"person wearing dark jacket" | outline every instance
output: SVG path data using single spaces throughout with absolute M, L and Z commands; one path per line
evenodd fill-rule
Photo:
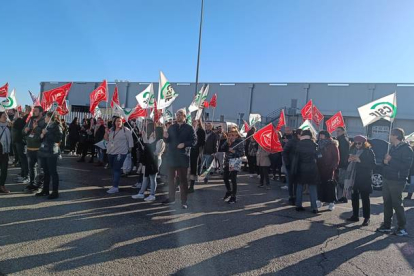
M 346 220 L 354 222 L 359 221 L 359 197 L 361 197 L 363 210 L 363 215 L 364 219 L 363 226 L 368 226 L 370 221 L 370 200 L 369 196 L 372 191 L 371 178 L 375 164 L 375 155 L 370 145 L 365 137 L 359 135 L 354 137 L 354 142 L 351 147 L 348 158 L 349 164 L 346 173 L 346 178 L 344 181 L 344 194 L 346 195 L 350 187 L 352 190 L 352 201 L 353 215 Z
M 237 187 L 237 178 L 238 170 L 230 170 L 230 159 L 235 159 L 244 156 L 244 150 L 243 143 L 241 139 L 241 136 L 237 129 L 234 129 L 228 133 L 228 138 L 226 142 L 221 146 L 220 151 L 225 152 L 224 165 L 224 170 L 223 179 L 225 183 L 226 189 L 227 191 L 223 199 L 223 200 L 227 200 L 229 198 L 228 204 L 236 203 Z M 230 186 L 230 181 L 231 179 L 232 186 Z
M 196 132 L 197 140 L 197 141 L 196 145 L 191 148 L 190 155 L 190 185 L 188 191 L 188 193 L 193 193 L 194 191 L 194 186 L 198 173 L 198 166 L 201 159 L 199 154 L 202 154 L 204 145 L 205 145 L 205 138 L 206 134 L 204 130 L 200 120 L 194 120 L 193 122 L 193 126 Z
M 29 177 L 29 170 L 27 156 L 25 152 L 25 142 L 23 134 L 23 130 L 25 126 L 27 117 L 31 110 L 26 109 L 24 116 L 21 116 L 15 119 L 12 129 L 12 140 L 15 145 L 16 151 L 21 167 L 21 175 L 17 178 L 17 182 L 27 184 L 30 182 Z
M 39 180 L 41 163 L 38 154 L 41 144 L 42 139 L 40 138 L 42 131 L 46 126 L 44 117 L 43 116 L 43 108 L 40 106 L 35 106 L 33 110 L 32 116 L 26 125 L 23 134 L 25 137 L 27 145 L 27 153 L 29 169 L 29 176 L 30 180 L 29 185 L 25 187 L 29 191 L 33 191 L 38 189 L 41 184 Z M 37 168 L 35 167 L 37 163 Z
M 211 165 L 218 150 L 218 136 L 212 129 L 212 125 L 209 121 L 205 124 L 206 128 L 206 139 L 204 147 L 203 158 L 201 169 L 205 166 L 207 170 L 209 169 Z M 209 179 L 210 173 L 208 172 L 205 177 L 204 179 L 204 183 L 207 184 Z
M 103 119 L 99 117 L 95 126 L 94 131 L 94 142 L 95 144 L 101 142 L 104 138 L 106 131 L 105 125 Z M 102 148 L 95 146 L 97 152 L 98 162 L 96 166 L 103 166 L 104 164 L 104 151 Z
M 94 159 L 95 151 L 94 140 L 95 142 L 94 136 L 94 132 L 95 120 L 96 119 L 92 118 L 86 121 L 86 123 L 81 131 L 81 135 L 85 137 L 82 138 L 84 139 L 82 149 L 82 155 L 78 162 L 84 162 L 89 150 L 91 153 L 91 157 L 89 161 L 89 163 L 93 163 Z
M 337 140 L 339 143 L 339 162 L 338 169 L 339 173 L 338 178 L 338 183 L 337 194 L 340 198 L 337 202 L 347 203 L 348 201 L 346 197 L 344 197 L 343 192 L 344 182 L 348 165 L 348 160 L 350 147 L 350 143 L 345 131 L 346 130 L 342 127 L 338 127 L 336 130 L 337 136 Z
M 9 154 L 11 150 L 11 134 L 8 126 L 7 119 L 7 114 L 4 112 L 0 112 L 0 193 L 4 193 L 7 194 L 11 192 L 5 187 L 5 183 L 7 178 L 8 168 Z
M 339 163 L 339 152 L 337 142 L 332 139 L 330 133 L 324 130 L 319 132 L 318 151 L 318 168 L 320 179 L 320 184 L 318 188 L 318 198 L 319 200 L 318 205 L 322 205 L 319 203 L 322 202 L 329 203 L 329 210 L 332 211 L 335 209 L 336 194 L 336 190 L 334 176 L 335 171 Z
M 79 118 L 75 117 L 69 126 L 69 133 L 68 137 L 70 148 L 70 155 L 76 155 L 76 147 L 79 141 L 80 137 L 80 129 L 81 129 L 78 123 L 78 119 Z
M 403 129 L 396 128 L 391 131 L 390 139 L 391 147 L 388 154 L 384 157 L 383 180 L 383 185 L 382 189 L 384 204 L 384 221 L 380 228 L 376 230 L 383 233 L 391 233 L 391 224 L 394 210 L 396 214 L 398 223 L 398 228 L 395 232 L 396 235 L 401 236 L 407 236 L 408 234 L 405 228 L 406 226 L 406 220 L 402 197 L 402 193 L 406 184 L 406 180 L 409 175 L 410 170 L 413 160 L 413 151 L 410 146 L 406 143 L 404 141 L 405 134 Z
M 408 188 L 408 193 L 406 197 L 403 199 L 408 200 L 412 199 L 412 197 L 414 190 L 414 160 L 412 165 L 411 165 L 409 177 L 409 182 L 410 184 Z M 413 146 L 412 146 L 411 147 L 413 150 L 414 148 Z
M 45 118 L 46 128 L 42 130 L 41 136 L 42 142 L 39 151 L 39 155 L 44 173 L 44 182 L 42 190 L 35 195 L 38 196 L 43 196 L 48 195 L 48 199 L 55 199 L 59 197 L 58 188 L 59 190 L 59 178 L 57 170 L 57 163 L 58 157 L 60 153 L 59 143 L 61 142 L 63 133 L 61 128 L 59 116 L 51 112 L 48 112 Z M 52 178 L 52 192 L 53 193 L 49 194 L 49 185 Z
M 311 131 L 309 130 L 304 130 L 301 134 L 300 141 L 297 142 L 295 153 L 296 157 L 292 160 L 290 169 L 293 180 L 297 183 L 296 196 L 295 205 L 296 203 L 296 211 L 303 211 L 305 210 L 302 205 L 302 196 L 304 185 L 308 185 L 311 207 L 313 213 L 318 213 L 318 208 L 316 203 L 317 199 L 317 174 L 318 170 L 317 163 L 317 150 L 318 146 L 315 142 Z
M 290 204 L 295 205 L 296 192 L 296 188 L 297 184 L 291 172 L 292 164 L 294 161 L 296 154 L 296 149 L 302 133 L 302 129 L 296 129 L 298 130 L 294 130 L 292 134 L 292 138 L 288 140 L 286 144 L 284 146 L 282 154 L 283 160 L 287 171 L 288 177 L 287 175 L 288 184 L 289 200 Z
M 183 209 L 188 209 L 187 198 L 188 183 L 187 180 L 187 172 L 189 165 L 189 157 L 186 148 L 192 148 L 196 143 L 196 135 L 194 129 L 189 125 L 185 123 L 186 115 L 186 111 L 183 109 L 179 109 L 176 113 L 176 123 L 170 126 L 164 134 L 164 140 L 168 145 L 166 163 L 167 161 L 168 171 L 169 198 L 162 203 L 167 204 L 171 204 L 175 202 L 175 197 L 176 189 L 174 179 L 177 172 L 180 182 L 181 203 Z

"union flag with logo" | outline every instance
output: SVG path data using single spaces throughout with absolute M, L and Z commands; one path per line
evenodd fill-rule
M 73 83 L 69 83 L 54 89 L 47 91 L 43 92 L 42 96 L 41 105 L 44 110 L 49 110 L 55 101 L 59 105 L 57 106 L 61 106 L 63 105 L 70 90 Z
M 265 150 L 270 153 L 275 153 L 282 152 L 283 150 L 281 143 L 278 136 L 278 133 L 274 127 L 272 123 L 271 123 L 261 129 L 254 134 L 253 137 L 261 147 Z
M 99 103 L 103 101 L 107 102 L 108 100 L 108 95 L 107 82 L 105 79 L 101 84 L 101 85 L 97 87 L 94 91 L 91 92 L 90 97 L 90 112 L 93 116 L 94 115 L 95 109 L 99 104 Z
M 120 105 L 119 97 L 118 88 L 116 85 L 114 91 L 111 102 L 111 108 L 115 107 L 114 106 L 114 102 L 115 103 L 119 105 Z
M 286 126 L 286 121 L 285 116 L 284 109 L 282 109 L 280 115 L 279 121 L 277 126 L 276 129 L 278 131 L 280 131 L 283 126 Z
M 8 97 L 8 84 L 7 82 L 4 86 L 0 87 L 0 97 Z
M 212 108 L 216 108 L 217 104 L 217 94 L 214 94 L 211 99 L 209 103 L 209 106 Z
M 334 115 L 328 120 L 326 122 L 327 130 L 330 134 L 331 133 L 337 129 L 339 127 L 345 127 L 345 125 L 343 117 L 341 111 L 340 111 Z
M 308 100 L 310 101 L 303 107 L 301 111 L 302 117 L 304 121 L 308 120 L 312 120 L 312 116 L 313 106 L 312 100 Z
M 315 124 L 319 127 L 320 123 L 323 121 L 324 117 L 323 115 L 315 105 L 313 105 L 312 110 L 312 119 Z

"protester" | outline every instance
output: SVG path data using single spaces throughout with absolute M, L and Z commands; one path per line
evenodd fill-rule
M 79 141 L 80 137 L 80 127 L 78 123 L 78 119 L 79 118 L 75 117 L 69 126 L 69 133 L 68 137 L 70 150 L 69 155 L 76 155 L 77 150 L 76 152 L 77 145 Z
M 348 160 L 350 147 L 350 143 L 345 131 L 345 128 L 339 126 L 336 130 L 337 136 L 337 140 L 339 143 L 339 151 L 338 180 L 337 194 L 339 198 L 337 202 L 347 203 L 348 199 L 343 195 L 344 181 L 346 176 L 346 172 L 348 167 Z
M 412 165 L 411 165 L 409 177 L 409 182 L 410 184 L 408 188 L 408 193 L 404 200 L 408 200 L 412 199 L 412 197 L 414 190 L 414 160 Z M 414 151 L 414 147 L 412 144 L 411 147 Z
M 4 112 L 0 112 L 0 193 L 10 193 L 10 191 L 5 187 L 5 183 L 7 178 L 8 163 L 9 159 L 9 155 L 11 147 L 11 135 L 10 131 L 8 127 L 7 118 L 7 114 Z
M 194 146 L 196 143 L 196 135 L 194 129 L 189 125 L 185 123 L 186 115 L 185 109 L 179 109 L 176 113 L 176 123 L 170 126 L 164 133 L 164 140 L 168 145 L 169 143 L 167 159 L 168 169 L 169 197 L 162 203 L 167 204 L 171 204 L 175 203 L 175 197 L 176 189 L 174 179 L 177 172 L 180 183 L 181 202 L 183 210 L 188 208 L 187 199 L 187 191 L 188 187 L 187 176 L 187 172 L 189 165 L 189 157 L 186 152 L 186 148 Z
M 163 127 L 156 127 L 155 132 L 155 141 L 151 140 L 144 141 L 144 156 L 143 160 L 144 176 L 141 189 L 137 195 L 132 196 L 133 199 L 143 199 L 146 201 L 155 201 L 156 199 L 155 195 L 157 187 L 157 175 L 162 162 L 162 158 L 161 157 L 165 149 L 165 143 L 163 140 Z M 150 182 L 150 195 L 144 199 L 144 194 L 148 186 L 148 182 Z M 147 137 L 145 131 L 143 137 Z
M 240 158 L 244 156 L 244 150 L 243 143 L 241 139 L 241 135 L 236 128 L 228 133 L 228 138 L 226 142 L 222 145 L 220 151 L 225 152 L 224 167 L 224 172 L 223 179 L 225 183 L 226 189 L 227 190 L 223 200 L 230 198 L 228 202 L 230 204 L 236 203 L 237 189 L 237 178 L 238 170 L 231 170 L 230 165 L 230 159 L 236 159 Z M 232 184 L 230 186 L 230 179 Z
M 257 166 L 259 170 L 260 174 L 260 183 L 259 187 L 264 187 L 264 183 L 266 185 L 266 189 L 270 189 L 269 168 L 271 164 L 270 155 L 270 153 L 265 150 L 259 145 L 258 150 L 256 155 L 257 159 Z
M 29 175 L 30 181 L 28 186 L 26 186 L 26 190 L 31 191 L 37 190 L 40 186 L 40 180 L 36 181 L 40 175 L 41 167 L 40 158 L 38 155 L 42 140 L 40 136 L 41 136 L 42 131 L 46 126 L 44 117 L 42 115 L 44 109 L 40 106 L 35 106 L 33 110 L 32 116 L 26 125 L 24 131 L 24 133 L 27 145 L 27 153 L 29 169 Z
M 67 145 L 68 127 L 68 126 L 63 118 L 61 120 L 62 132 L 63 132 L 62 136 L 62 140 L 60 144 L 60 147 L 61 153 L 64 153 Z
M 329 203 L 329 210 L 332 211 L 335 209 L 336 193 L 336 184 L 334 178 L 334 174 L 337 167 L 339 163 L 339 152 L 337 142 L 333 140 L 329 132 L 323 130 L 319 132 L 318 151 L 318 168 L 320 179 L 320 184 L 318 188 L 318 199 L 320 202 Z M 322 205 L 318 202 L 318 207 Z
M 292 132 L 292 138 L 288 140 L 284 146 L 283 150 L 282 155 L 287 172 L 288 187 L 289 197 L 289 201 L 291 205 L 295 205 L 296 193 L 296 188 L 297 184 L 291 172 L 292 164 L 297 161 L 295 161 L 296 155 L 296 149 L 302 133 L 302 129 L 297 129 Z
M 106 127 L 102 118 L 100 116 L 97 121 L 97 123 L 94 128 L 94 142 L 95 144 L 101 142 L 104 138 L 104 136 L 106 131 Z M 104 164 L 104 151 L 102 148 L 95 146 L 95 148 L 97 153 L 98 163 L 97 162 L 96 166 L 103 166 Z
M 371 178 L 375 164 L 375 156 L 370 144 L 368 143 L 366 138 L 360 135 L 354 137 L 354 141 L 349 152 L 349 156 L 348 160 L 349 164 L 346 172 L 346 176 L 344 182 L 344 195 L 346 195 L 348 191 L 349 186 L 352 190 L 352 201 L 353 215 L 346 220 L 354 222 L 359 221 L 359 197 L 361 197 L 362 203 L 364 220 L 362 225 L 365 226 L 369 225 L 370 221 L 370 200 L 369 196 L 372 191 Z
M 218 150 L 218 137 L 216 133 L 212 130 L 212 123 L 208 122 L 206 124 L 206 133 L 205 144 L 204 149 L 203 160 L 202 164 L 205 165 L 206 169 L 209 169 L 211 165 Z M 210 175 L 209 171 L 204 178 L 204 183 L 207 184 L 210 176 Z
M 190 185 L 188 191 L 188 193 L 193 193 L 194 191 L 194 185 L 197 178 L 199 169 L 198 168 L 199 163 L 200 165 L 201 160 L 200 155 L 202 155 L 204 146 L 205 144 L 205 138 L 206 134 L 204 129 L 200 120 L 194 120 L 193 123 L 193 127 L 196 132 L 197 139 L 197 143 L 192 148 L 191 146 L 190 157 Z
M 250 178 L 257 177 L 259 173 L 257 167 L 257 156 L 256 158 L 258 147 L 258 143 L 254 139 L 253 137 L 249 137 L 250 140 L 248 148 L 248 153 L 247 157 L 248 161 L 249 174 Z
M 12 140 L 14 145 L 16 149 L 16 153 L 15 153 L 18 157 L 21 167 L 20 177 L 17 177 L 17 183 L 22 183 L 27 184 L 30 182 L 29 177 L 29 172 L 27 156 L 25 150 L 26 144 L 24 140 L 23 134 L 23 130 L 25 126 L 27 117 L 31 110 L 31 108 L 29 107 L 25 109 L 25 113 L 20 115 L 14 120 L 12 130 Z
M 131 151 L 133 147 L 133 143 L 132 132 L 127 128 L 123 126 L 122 118 L 118 117 L 115 117 L 114 122 L 112 129 L 107 131 L 104 139 L 108 141 L 107 146 L 107 152 L 110 166 L 112 170 L 112 187 L 106 192 L 110 194 L 119 193 L 119 183 L 122 172 L 122 167 L 124 162 L 127 155 Z
M 406 219 L 402 197 L 402 193 L 404 189 L 407 177 L 409 176 L 410 170 L 413 160 L 413 151 L 410 146 L 406 143 L 404 141 L 405 134 L 403 129 L 399 128 L 396 128 L 391 131 L 390 139 L 391 147 L 388 154 L 385 156 L 383 172 L 383 186 L 382 188 L 384 204 L 384 223 L 376 230 L 383 233 L 391 233 L 391 225 L 393 214 L 393 209 L 395 212 L 397 217 L 398 227 L 394 233 L 399 236 L 407 236 L 408 234 L 406 230 Z
M 57 162 L 60 151 L 59 144 L 61 141 L 63 133 L 59 117 L 52 112 L 48 112 L 45 118 L 46 128 L 43 129 L 40 137 L 42 140 L 40 148 L 38 153 L 44 174 L 44 181 L 42 190 L 35 195 L 38 196 L 43 196 L 48 195 L 48 199 L 55 199 L 59 197 L 59 178 L 57 170 Z M 49 190 L 50 180 L 52 180 L 52 192 L 49 196 Z
M 316 214 L 318 213 L 317 198 L 317 184 L 318 170 L 316 156 L 317 158 L 317 148 L 318 146 L 315 142 L 311 130 L 304 130 L 301 134 L 300 139 L 297 143 L 295 151 L 295 156 L 290 163 L 290 170 L 292 177 L 291 181 L 297 184 L 295 205 L 296 203 L 296 211 L 303 211 L 305 210 L 302 205 L 302 197 L 304 186 L 308 184 L 312 212 Z

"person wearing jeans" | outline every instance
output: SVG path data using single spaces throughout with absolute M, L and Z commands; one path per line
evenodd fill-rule
M 318 170 L 317 165 L 317 145 L 313 138 L 312 132 L 309 130 L 304 130 L 301 134 L 300 140 L 297 144 L 296 151 L 296 164 L 292 164 L 291 169 L 291 176 L 296 178 L 291 180 L 297 182 L 296 197 L 295 203 L 296 205 L 296 211 L 303 211 L 305 210 L 302 205 L 303 186 L 307 184 L 310 197 L 311 207 L 313 213 L 318 213 L 317 204 L 316 205 L 317 195 L 317 174 Z
M 119 182 L 121 177 L 122 171 L 122 167 L 126 157 L 133 147 L 133 143 L 132 132 L 127 128 L 123 126 L 122 118 L 118 117 L 114 117 L 114 125 L 110 131 L 106 129 L 105 138 L 108 141 L 107 146 L 107 152 L 110 166 L 112 170 L 112 187 L 106 192 L 110 194 L 119 193 Z
M 9 154 L 11 150 L 11 134 L 7 124 L 7 114 L 4 112 L 0 112 L 0 142 L 1 146 L 0 157 L 0 193 L 10 193 L 10 192 L 5 186 L 5 184 L 7 177 L 8 168 Z
M 408 234 L 405 228 L 406 226 L 406 220 L 403 202 L 402 201 L 402 193 L 404 189 L 407 177 L 409 176 L 410 170 L 413 160 L 413 151 L 409 145 L 404 142 L 405 133 L 402 129 L 396 128 L 391 131 L 390 139 L 391 147 L 388 154 L 384 157 L 383 180 L 383 185 L 382 189 L 384 204 L 384 222 L 377 230 L 378 232 L 385 233 L 390 233 L 391 229 L 392 219 L 394 210 L 396 214 L 398 223 L 398 229 L 396 229 L 395 234 L 399 236 L 407 236 Z
M 203 158 L 201 169 L 205 166 L 207 170 L 209 169 L 214 159 L 214 155 L 217 153 L 218 147 L 218 136 L 212 129 L 212 124 L 208 121 L 205 125 L 206 131 L 205 129 L 206 134 Z M 204 183 L 207 184 L 210 176 L 210 172 L 208 171 L 204 179 Z M 204 173 L 200 169 L 200 174 Z

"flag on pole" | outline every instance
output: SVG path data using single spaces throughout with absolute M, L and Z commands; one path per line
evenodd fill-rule
M 278 133 L 274 127 L 272 123 L 271 123 L 261 129 L 254 134 L 253 137 L 262 148 L 268 152 L 272 153 L 276 153 L 284 151 L 283 150 L 281 143 L 278 136 Z
M 132 110 L 132 111 L 129 116 L 129 120 L 138 119 L 136 118 L 142 117 L 146 117 L 147 115 L 147 110 L 141 107 L 139 103 L 137 103 L 137 104 Z
M 305 120 L 305 122 L 303 122 L 303 123 L 299 128 L 303 130 L 310 130 L 315 136 L 318 133 L 312 124 L 309 120 Z
M 337 129 L 339 127 L 345 127 L 345 125 L 343 117 L 341 111 L 339 111 L 328 120 L 326 122 L 327 130 L 330 134 L 331 133 Z
M 7 82 L 4 86 L 0 87 L 0 97 L 7 97 L 8 95 L 8 86 L 9 86 Z
M 28 91 L 34 105 L 38 100 L 38 97 L 36 96 L 29 90 L 30 91 Z
M 301 111 L 302 117 L 304 121 L 308 120 L 312 120 L 313 115 L 312 117 L 313 105 L 312 100 L 309 100 L 307 104 L 303 107 Z
M 393 122 L 397 113 L 397 109 L 396 92 L 394 93 L 367 104 L 363 106 L 358 108 L 358 111 L 362 121 L 364 127 L 377 121 L 381 119 L 385 119 L 385 120 Z
M 165 123 L 173 120 L 174 118 L 173 109 L 171 104 L 169 107 L 163 110 L 162 117 L 160 118 L 160 122 L 164 124 Z
M 141 107 L 145 109 L 150 108 L 152 108 L 154 105 L 155 96 L 154 95 L 153 83 L 151 83 L 147 88 L 136 96 L 136 99 Z
M 68 102 L 66 99 L 61 106 L 58 106 L 56 111 L 62 116 L 63 116 L 69 113 L 68 106 Z
M 98 105 L 97 107 L 96 105 L 95 110 L 93 116 L 96 120 L 97 118 L 102 117 L 102 113 Z
M 0 103 L 3 108 L 6 109 L 12 109 L 17 107 L 18 106 L 15 94 L 15 90 L 13 89 L 9 96 L 4 100 Z
M 174 90 L 162 71 L 160 71 L 159 87 L 158 96 L 158 100 L 157 104 L 159 109 L 163 109 L 167 107 L 172 104 L 172 102 L 176 99 L 178 95 Z
M 94 114 L 96 106 L 98 106 L 101 101 L 103 101 L 107 102 L 108 100 L 108 95 L 107 82 L 105 79 L 101 84 L 101 85 L 91 92 L 90 97 L 90 113 Z M 116 105 L 115 103 L 114 106 Z
M 244 134 L 248 134 L 247 133 L 250 129 L 249 125 L 248 124 L 244 119 L 243 121 L 244 123 L 241 128 L 240 133 Z
M 153 120 L 155 124 L 156 123 L 160 122 L 160 119 L 162 115 L 162 110 L 160 109 L 158 109 L 158 104 L 156 100 L 154 100 L 154 107 L 152 108 L 152 112 L 150 116 Z
M 284 109 L 282 109 L 280 115 L 278 124 L 276 128 L 277 131 L 280 131 L 283 126 L 286 126 L 286 122 Z
M 212 108 L 216 108 L 217 104 L 217 94 L 214 94 L 211 99 L 209 103 L 209 104 Z
M 108 149 L 107 148 L 107 141 L 105 140 L 101 140 L 101 141 L 95 144 L 95 146 L 96 146 L 104 150 Z
M 72 84 L 73 83 L 69 83 L 62 86 L 53 89 L 48 91 L 43 92 L 41 103 L 42 108 L 46 111 L 50 109 L 53 103 L 55 102 L 60 106 L 62 106 L 71 88 Z
M 115 87 L 111 102 L 111 108 L 113 108 L 113 104 L 116 103 L 118 105 L 120 105 L 118 90 L 118 88 L 116 84 Z
M 250 114 L 249 117 L 249 126 L 251 127 L 255 125 L 256 123 L 261 122 L 261 115 L 259 114 Z
M 204 93 L 205 87 L 206 86 L 202 86 L 201 88 L 194 97 L 194 98 L 188 109 L 190 113 L 198 110 L 200 105 L 200 101 Z
M 324 118 L 324 116 L 323 115 L 315 105 L 313 105 L 312 110 L 312 119 L 314 123 L 315 121 L 315 123 L 319 128 L 319 126 L 323 120 Z

